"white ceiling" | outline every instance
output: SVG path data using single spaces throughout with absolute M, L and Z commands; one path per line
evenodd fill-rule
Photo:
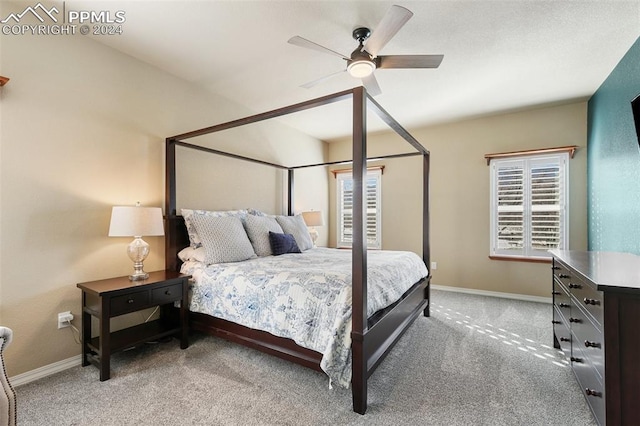
M 243 105 L 257 113 L 354 87 L 360 83 L 345 72 L 308 90 L 300 85 L 345 68 L 345 62 L 341 58 L 287 44 L 288 38 L 298 35 L 348 56 L 357 45 L 350 35 L 356 26 L 369 26 L 373 31 L 392 3 L 411 9 L 414 15 L 379 54 L 445 54 L 441 67 L 434 70 L 377 70 L 376 76 L 383 92 L 376 100 L 406 128 L 552 103 L 589 98 L 640 35 L 640 2 L 609 0 L 532 0 L 382 1 L 166 1 L 72 0 L 66 2 L 68 9 L 126 11 L 124 33 L 119 36 L 99 36 L 96 40 Z M 301 117 L 297 120 L 291 119 L 288 123 L 324 140 L 350 133 L 337 118 L 334 125 L 312 122 Z

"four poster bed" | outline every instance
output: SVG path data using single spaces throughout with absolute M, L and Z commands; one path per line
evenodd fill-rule
M 256 274 L 283 276 L 283 272 L 274 271 L 276 259 L 294 260 L 315 268 L 304 277 L 315 276 L 319 268 L 324 275 L 314 284 L 286 274 L 285 281 L 299 292 L 316 291 L 323 283 L 327 287 L 339 275 L 347 278 L 346 291 L 338 289 L 334 292 L 337 296 L 328 303 L 324 298 L 318 305 L 342 305 L 344 321 L 341 326 L 346 347 L 348 372 L 338 376 L 343 380 L 349 380 L 352 387 L 354 411 L 364 415 L 367 407 L 367 379 L 411 324 L 420 315 L 429 316 L 430 274 L 425 265 L 430 265 L 429 226 L 429 152 L 390 116 L 361 86 L 350 90 L 245 118 L 167 138 L 166 143 L 166 268 L 172 270 L 190 268 L 188 273 L 196 275 L 230 275 L 236 283 L 239 273 L 235 270 L 219 269 L 219 265 L 200 266 L 184 256 L 185 247 L 193 246 L 185 220 L 186 214 L 176 209 L 176 146 L 184 147 L 270 166 L 287 171 L 288 185 L 287 215 L 293 216 L 293 194 L 295 171 L 302 168 L 333 165 L 339 162 L 288 167 L 191 144 L 185 140 L 341 101 L 352 100 L 353 120 L 353 242 L 351 251 L 344 250 L 313 248 L 300 254 L 287 254 L 280 256 L 253 257 L 245 262 L 222 265 L 235 268 L 243 264 L 252 265 L 245 288 L 252 287 Z M 366 152 L 366 116 L 367 108 L 373 111 L 394 131 L 417 151 L 375 158 L 393 158 L 418 155 L 423 157 L 423 252 L 421 258 L 412 253 L 421 264 L 414 267 L 415 259 L 404 258 L 395 268 L 390 280 L 380 282 L 380 273 L 377 269 L 381 253 L 366 251 L 366 207 L 364 201 L 367 163 Z M 206 303 L 206 299 L 220 287 L 216 284 L 208 290 L 196 291 L 197 282 L 193 287 L 189 321 L 192 329 L 221 337 L 265 352 L 310 368 L 329 373 L 326 358 L 331 351 L 325 352 L 312 344 L 302 346 L 298 337 L 282 337 L 270 327 L 259 329 L 230 320 L 195 311 L 194 303 Z M 390 281 L 400 281 L 401 270 L 419 271 L 417 276 L 402 277 L 411 282 L 395 290 L 394 300 L 377 305 L 378 292 L 385 293 Z M 312 318 L 301 321 L 299 328 L 312 327 L 323 318 Z M 333 258 L 331 251 L 341 252 L 342 264 Z M 284 317 L 271 313 L 269 325 Z M 203 302 L 194 302 L 196 293 L 204 294 Z M 329 330 L 330 340 L 340 332 Z M 196 225 L 201 226 L 202 217 L 198 216 Z M 245 215 L 243 220 L 250 220 L 256 219 Z M 345 267 L 344 254 L 349 256 Z M 287 314 L 285 322 L 294 316 Z M 292 269 L 285 263 L 284 269 Z

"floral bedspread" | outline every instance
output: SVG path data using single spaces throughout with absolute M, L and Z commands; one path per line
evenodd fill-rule
M 203 313 L 231 321 L 250 328 L 262 330 L 277 336 L 293 339 L 298 345 L 314 350 L 322 354 L 321 367 L 333 382 L 349 388 L 351 377 L 351 307 L 352 299 L 351 276 L 351 251 L 315 247 L 300 254 L 260 257 L 241 262 L 207 265 L 192 261 L 184 262 L 181 272 L 193 275 L 195 283 L 192 287 L 190 306 L 190 311 Z M 368 311 L 369 315 L 394 303 L 414 284 L 427 275 L 427 270 L 421 258 L 414 253 L 401 251 L 369 251 L 367 255 L 368 271 Z

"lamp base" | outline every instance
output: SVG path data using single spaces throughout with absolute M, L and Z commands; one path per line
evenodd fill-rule
M 150 275 L 143 270 L 143 262 L 149 254 L 149 245 L 140 237 L 136 237 L 128 247 L 127 251 L 130 258 L 133 261 L 134 273 L 128 277 L 132 281 L 139 281 L 146 280 Z
M 129 280 L 132 281 L 143 281 L 149 278 L 149 274 L 143 271 L 142 273 L 137 273 L 137 272 L 131 275 L 129 275 Z
M 313 227 L 311 228 L 309 228 L 309 233 L 311 237 L 313 243 L 313 247 L 316 247 L 316 241 L 319 236 L 319 234 L 317 230 Z

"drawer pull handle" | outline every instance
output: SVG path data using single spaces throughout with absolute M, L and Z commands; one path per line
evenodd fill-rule
M 583 362 L 583 359 L 581 358 L 575 357 L 571 357 L 570 359 L 572 362 L 581 363 Z
M 574 289 L 581 289 L 582 287 L 582 285 L 580 284 L 576 284 L 570 283 L 569 286 L 569 288 Z
M 585 347 L 601 348 L 601 344 L 596 342 L 592 342 L 587 340 L 586 339 L 584 343 Z
M 570 304 L 565 303 L 561 303 L 560 302 L 559 307 L 564 308 L 570 308 Z
M 553 265 L 552 270 L 557 270 L 562 269 L 558 266 L 554 266 Z
M 571 277 L 570 276 L 566 274 L 559 274 L 559 278 L 563 279 L 567 279 Z
M 552 295 L 560 295 L 561 293 L 562 292 L 554 291 L 553 290 Z
M 561 324 L 561 321 L 553 320 L 552 319 L 552 324 Z
M 566 342 L 570 342 L 571 340 L 570 338 L 562 337 L 561 336 L 560 341 Z
M 586 395 L 591 396 L 598 397 L 602 397 L 602 393 L 589 388 L 585 388 L 585 391 Z
M 166 292 L 165 290 L 165 295 L 170 296 L 171 296 L 171 292 L 172 291 L 168 290 Z
M 584 303 L 587 305 L 593 305 L 595 306 L 600 305 L 600 301 L 596 299 L 584 298 Z
M 134 303 L 134 299 L 128 299 L 127 303 L 129 304 L 133 304 Z
M 581 319 L 577 318 L 570 318 L 569 322 L 570 321 L 572 323 L 581 323 L 582 321 Z

